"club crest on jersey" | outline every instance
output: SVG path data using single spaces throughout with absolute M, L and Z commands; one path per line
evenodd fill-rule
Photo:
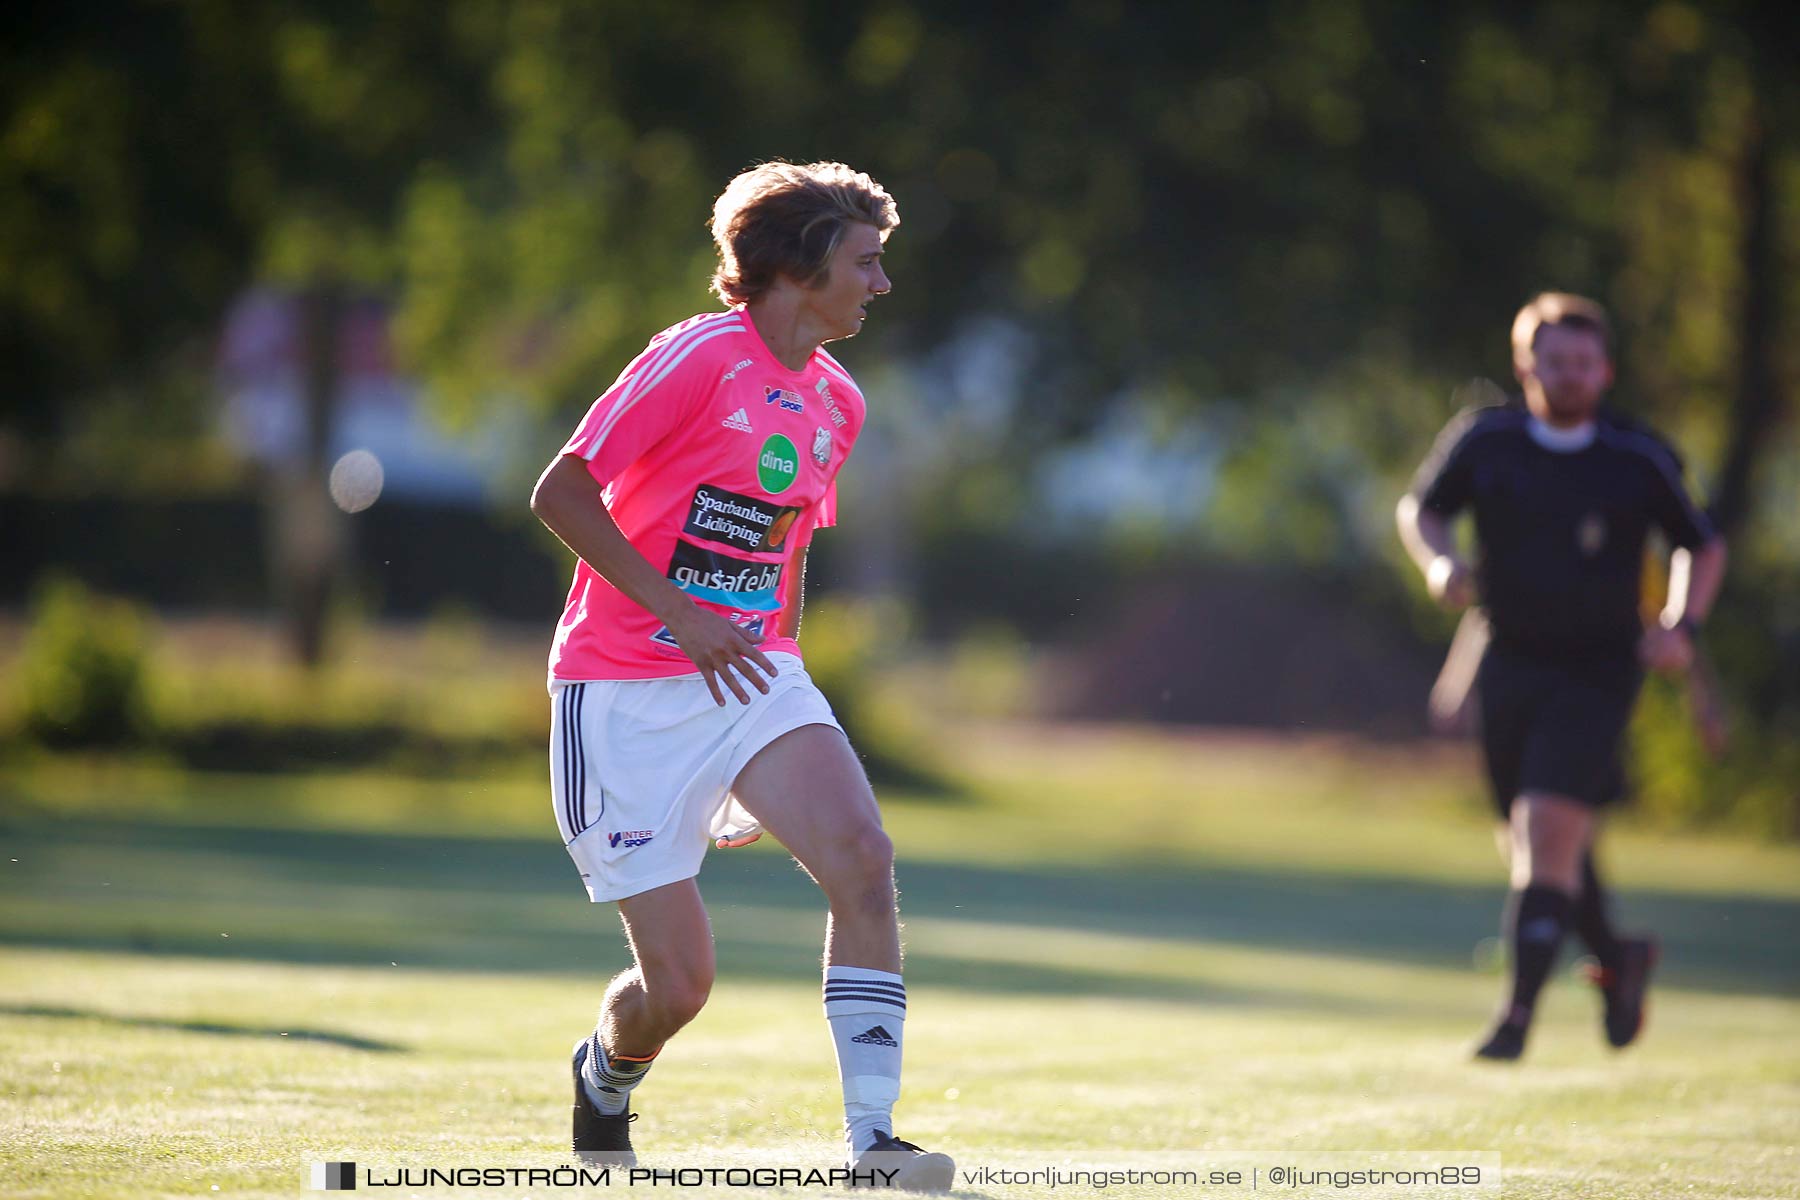
M 794 391 L 777 387 L 765 387 L 765 403 L 778 403 L 782 411 L 794 413 L 801 413 L 805 410 L 802 398 Z
M 832 441 L 830 432 L 822 427 L 817 427 L 811 450 L 814 461 L 821 467 L 827 466 L 829 462 L 832 448 Z
M 1607 535 L 1606 521 L 1600 514 L 1590 512 L 1582 517 L 1577 527 L 1576 534 L 1577 546 L 1585 557 L 1592 557 L 1600 552 L 1606 541 Z
M 815 389 L 828 412 L 835 427 L 841 428 L 846 425 L 847 419 L 841 411 L 833 396 L 827 379 L 821 378 L 816 382 Z

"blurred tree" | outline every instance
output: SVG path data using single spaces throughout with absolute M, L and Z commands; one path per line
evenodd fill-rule
M 269 480 L 279 598 L 293 616 L 296 651 L 309 662 L 321 656 L 323 620 L 343 540 L 325 490 L 324 452 L 338 386 L 337 312 L 351 284 L 390 286 L 394 278 L 387 240 L 394 204 L 422 152 L 451 143 L 480 128 L 470 105 L 482 96 L 434 4 L 395 0 L 372 5 L 300 6 L 193 0 L 182 4 L 40 5 L 17 11 L 4 50 L 5 139 L 0 142 L 0 252 L 13 267 L 0 281 L 0 344 L 16 377 L 0 403 L 0 421 L 32 433 L 66 432 L 96 395 L 171 370 L 172 351 L 209 340 L 227 300 L 254 278 L 298 292 L 305 310 L 307 438 Z
M 15 270 L 0 285 L 0 334 L 22 380 L 3 402 L 9 423 L 44 428 L 61 407 L 211 326 L 224 299 L 252 275 L 296 286 L 401 285 L 403 339 L 458 414 L 496 387 L 561 408 L 595 392 L 652 330 L 705 302 L 707 202 L 728 175 L 761 157 L 843 157 L 892 186 L 908 223 L 894 250 L 900 285 L 875 336 L 897 349 L 935 344 L 975 313 L 1003 313 L 1037 332 L 1036 428 L 1086 428 L 1119 391 L 1148 387 L 1197 405 L 1305 397 L 1346 365 L 1410 353 L 1423 377 L 1462 378 L 1472 363 L 1504 367 L 1503 316 L 1544 283 L 1582 287 L 1615 300 L 1627 337 L 1627 381 L 1654 406 L 1730 389 L 1737 370 L 1729 329 L 1750 299 L 1740 250 L 1751 214 L 1765 212 L 1763 263 L 1792 244 L 1795 213 L 1775 192 L 1794 166 L 1793 19 L 1783 5 L 1406 5 L 1377 0 L 1283 0 L 1251 12 L 1073 0 L 1042 6 L 1028 25 L 943 0 L 899 0 L 854 13 L 813 0 L 757 4 L 556 0 L 275 4 L 184 3 L 111 6 L 104 22 L 79 5 L 24 8 L 5 44 L 2 238 Z M 1768 344 L 1785 340 L 1779 287 L 1770 285 Z
M 1516 304 L 1544 285 L 1591 291 L 1614 304 L 1622 330 L 1621 399 L 1673 425 L 1698 462 L 1721 465 L 1719 500 L 1729 522 L 1753 509 L 1755 462 L 1795 371 L 1795 177 L 1794 10 L 1765 0 L 1720 5 L 1282 0 L 1252 9 L 1054 0 L 1022 24 L 1002 10 L 938 0 L 890 0 L 856 11 L 818 1 L 550 0 L 274 4 L 187 0 L 163 4 L 29 6 L 17 12 L 1 50 L 0 246 L 16 269 L 0 279 L 0 342 L 16 372 L 0 422 L 37 431 L 68 423 L 101 388 L 153 374 L 168 348 L 206 336 L 227 299 L 251 278 L 279 282 L 323 305 L 353 286 L 395 290 L 401 341 L 453 421 L 498 398 L 571 417 L 657 329 L 706 305 L 708 203 L 726 177 L 762 157 L 843 158 L 881 178 L 899 197 L 904 224 L 891 254 L 897 287 L 857 358 L 915 357 L 995 314 L 1029 336 L 1021 399 L 1031 416 L 999 434 L 994 457 L 1016 475 L 1041 447 L 1093 427 L 1121 396 L 1150 394 L 1167 410 L 1224 413 L 1247 455 L 1301 455 L 1305 492 L 1265 504 L 1296 475 L 1227 460 L 1237 505 L 1277 514 L 1268 542 L 1307 555 L 1355 544 L 1356 506 L 1332 482 L 1349 462 L 1397 473 L 1443 418 L 1449 381 L 1507 373 L 1504 326 Z M 332 400 L 332 347 L 314 345 L 316 428 Z M 1279 436 L 1305 425 L 1344 443 L 1325 452 Z

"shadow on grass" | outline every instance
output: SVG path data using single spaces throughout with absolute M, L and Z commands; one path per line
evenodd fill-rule
M 7 851 L 0 862 L 0 943 L 283 961 L 600 974 L 624 965 L 622 943 L 611 907 L 585 903 L 573 868 L 553 837 L 481 839 L 32 818 L 0 830 Z M 1165 947 L 1171 960 L 1223 945 L 1442 967 L 1467 966 L 1474 943 L 1495 931 L 1503 884 L 1477 885 L 1198 863 L 1186 870 L 1098 864 L 1088 870 L 1034 870 L 942 862 L 902 862 L 903 909 L 915 926 L 909 945 L 908 980 L 994 991 L 1177 998 L 1203 1003 L 1346 1009 L 1342 996 L 1322 996 L 1304 979 L 1246 987 L 1210 983 L 1145 960 L 1144 947 Z M 1800 990 L 1800 961 L 1788 949 L 1800 924 L 1800 901 L 1639 891 L 1620 899 L 1627 928 L 1654 928 L 1664 940 L 1667 982 L 1702 991 L 1790 995 Z M 777 849 L 760 847 L 710 856 L 701 882 L 714 915 L 721 971 L 739 976 L 816 980 L 824 906 L 815 888 Z M 1069 933 L 1114 935 L 1139 952 L 1138 968 L 1062 947 Z M 980 930 L 987 941 L 946 936 L 957 930 Z
M 315 1042 L 368 1052 L 387 1053 L 406 1050 L 402 1045 L 346 1034 L 314 1029 L 286 1029 L 274 1027 L 148 1018 L 55 1006 L 0 1004 L 0 1016 L 90 1021 L 131 1028 L 194 1033 L 218 1036 Z

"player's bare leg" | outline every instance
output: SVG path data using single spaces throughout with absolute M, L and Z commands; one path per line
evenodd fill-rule
M 906 1005 L 893 874 L 894 853 L 868 781 L 846 738 L 837 728 L 813 724 L 790 732 L 763 748 L 740 773 L 733 790 L 744 807 L 795 856 L 824 892 L 829 908 L 825 950 L 824 1002 L 838 1058 L 846 1112 L 846 1135 L 852 1160 L 858 1170 L 892 1171 L 893 1186 L 937 1191 L 949 1187 L 955 1167 L 947 1155 L 925 1152 L 893 1137 L 892 1109 L 898 1097 Z
M 843 734 L 831 726 L 813 725 L 794 730 L 764 747 L 742 771 L 732 789 L 741 803 L 789 850 L 824 891 L 829 907 L 826 965 L 857 966 L 898 973 L 901 961 L 893 872 L 893 845 L 881 825 L 879 810 L 868 780 Z
M 635 963 L 611 981 L 602 1007 L 601 1031 L 608 1050 L 635 1057 L 651 1055 L 700 1012 L 708 997 L 715 975 L 714 948 L 709 920 L 695 880 L 690 878 L 618 901 L 621 919 Z
M 1544 793 L 1522 793 L 1511 807 L 1511 891 L 1503 924 L 1509 945 L 1511 977 L 1507 999 L 1494 1028 L 1475 1054 L 1484 1059 L 1510 1061 L 1521 1056 L 1538 995 L 1552 968 L 1582 886 L 1582 864 L 1594 831 L 1593 809 L 1571 798 Z
M 1512 806 L 1512 882 L 1516 889 L 1535 885 L 1551 887 L 1572 896 L 1580 889 L 1581 862 L 1595 827 L 1594 809 L 1576 800 L 1547 793 L 1523 793 Z
M 590 1161 L 631 1162 L 629 1097 L 649 1070 L 664 1043 L 698 1014 L 710 993 L 715 967 L 710 925 L 695 881 L 691 879 L 653 889 L 617 902 L 634 959 L 633 966 L 616 976 L 608 986 L 595 1031 L 576 1048 L 574 1062 L 576 1081 L 574 1146 Z

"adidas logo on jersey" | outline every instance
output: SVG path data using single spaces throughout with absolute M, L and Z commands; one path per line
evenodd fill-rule
M 724 427 L 743 432 L 752 432 L 752 427 L 745 408 L 741 408 L 721 422 Z
M 884 1027 L 877 1025 L 859 1035 L 852 1037 L 852 1043 L 878 1045 L 894 1048 L 898 1048 L 898 1043 Z

